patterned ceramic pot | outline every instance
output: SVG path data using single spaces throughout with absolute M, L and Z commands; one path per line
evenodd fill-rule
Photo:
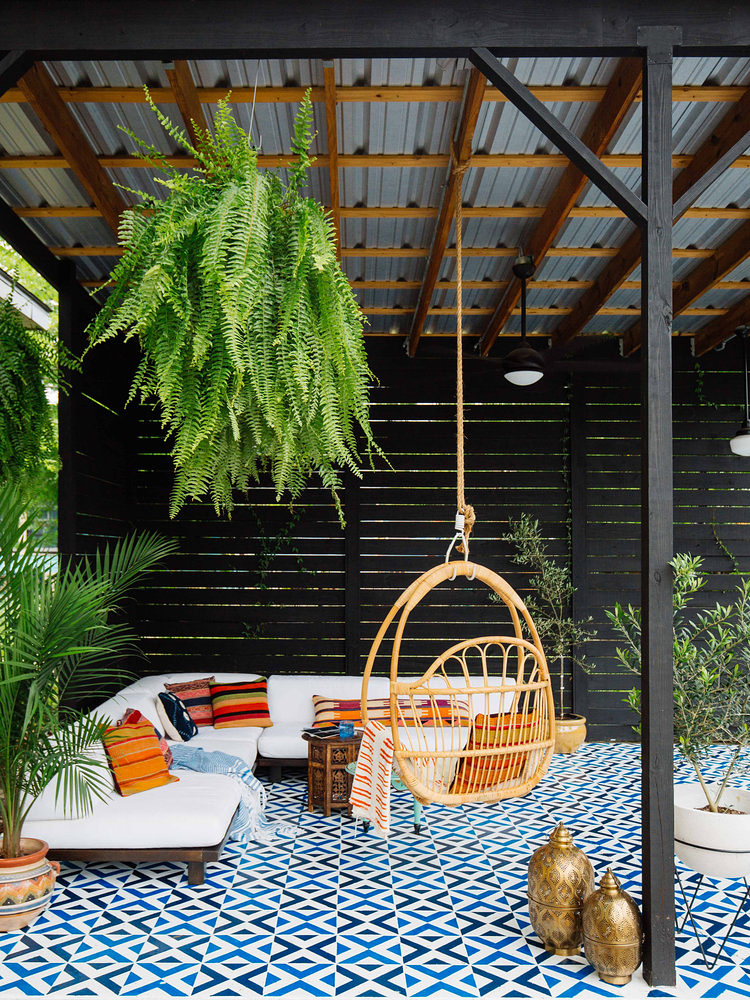
M 560 822 L 551 835 L 549 841 L 535 852 L 529 863 L 528 886 L 529 911 L 532 926 L 547 951 L 560 955 L 579 955 L 582 938 L 581 914 L 583 901 L 595 888 L 593 867 L 584 853 L 575 846 L 568 830 Z
M 693 870 L 713 878 L 750 878 L 750 790 L 736 788 L 725 788 L 720 801 L 721 806 L 734 809 L 737 813 L 715 813 L 705 810 L 706 798 L 700 784 L 693 783 L 675 786 L 675 854 Z M 710 784 L 709 791 L 716 795 L 720 786 Z
M 608 869 L 600 884 L 600 888 L 586 898 L 583 908 L 583 934 L 585 954 L 603 981 L 615 985 L 623 985 L 629 982 L 633 973 L 641 963 L 643 934 L 640 912 L 633 898 L 621 889 L 618 879 Z
M 47 908 L 51 900 L 60 866 L 57 861 L 50 861 L 45 857 L 50 847 L 45 841 L 29 838 L 22 838 L 21 843 L 23 854 L 18 858 L 0 858 L 0 932 L 14 931 L 26 927 Z
M 576 752 L 585 741 L 587 733 L 586 726 L 586 718 L 580 715 L 571 714 L 561 717 L 555 716 L 555 740 L 554 753 L 572 754 Z

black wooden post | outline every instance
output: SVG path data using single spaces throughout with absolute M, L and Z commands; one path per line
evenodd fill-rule
M 589 615 L 587 557 L 587 523 L 588 519 L 586 482 L 587 446 L 585 431 L 585 411 L 583 395 L 586 380 L 580 376 L 574 375 L 571 380 L 571 395 L 569 403 L 569 448 L 570 458 L 569 467 L 570 511 L 571 577 L 574 590 L 571 610 L 574 618 L 580 621 Z M 578 665 L 574 663 L 572 673 L 571 711 L 586 717 L 588 710 L 588 674 Z
M 642 305 L 643 327 L 641 389 L 642 479 L 641 484 L 642 690 L 642 786 L 643 902 L 646 934 L 643 974 L 652 985 L 675 985 L 673 810 L 673 687 L 672 580 L 669 564 L 673 554 L 673 476 L 671 347 L 672 317 L 672 56 L 674 44 L 680 41 L 678 30 L 670 27 L 638 28 L 638 44 L 644 48 L 643 97 L 643 195 L 647 205 L 647 218 L 642 230 Z
M 344 505 L 346 521 L 345 538 L 345 667 L 347 675 L 361 675 L 362 667 L 359 661 L 359 651 L 361 631 L 360 556 L 360 480 L 348 471 L 345 480 L 345 501 Z
M 67 377 L 71 387 L 69 392 L 60 391 L 58 406 L 58 427 L 60 467 L 58 479 L 58 551 L 69 557 L 78 551 L 77 528 L 77 484 L 76 437 L 77 433 L 76 414 L 78 409 L 76 397 L 77 387 L 77 377 L 75 372 L 68 372 Z M 62 344 L 75 355 L 80 356 L 82 344 L 82 331 L 84 319 L 80 305 L 80 287 L 76 283 L 75 264 L 71 261 L 60 261 L 58 270 L 59 320 L 59 334 Z

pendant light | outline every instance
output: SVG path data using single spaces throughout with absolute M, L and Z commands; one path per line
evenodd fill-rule
M 521 344 L 507 354 L 503 362 L 504 378 L 516 386 L 529 386 L 540 380 L 544 374 L 544 362 L 540 353 L 530 346 L 526 334 L 526 294 L 527 280 L 533 275 L 535 268 L 533 256 L 521 254 L 514 262 L 512 267 L 513 273 L 521 283 Z
M 743 326 L 734 331 L 741 340 L 743 347 L 743 364 L 744 378 L 745 412 L 744 421 L 737 433 L 730 441 L 730 448 L 733 453 L 744 457 L 750 457 L 750 403 L 748 383 L 747 327 Z

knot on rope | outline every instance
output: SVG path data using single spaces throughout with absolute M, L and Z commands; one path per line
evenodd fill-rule
M 471 532 L 476 520 L 476 516 L 473 506 L 465 503 L 458 511 L 464 515 L 464 536 L 468 542 Z M 459 542 L 456 547 L 457 551 L 464 555 L 465 552 L 463 542 Z
M 454 142 L 451 142 L 451 148 L 450 152 L 451 158 L 451 166 L 453 175 L 461 179 L 471 164 L 471 159 L 469 157 L 462 161 L 459 159 Z

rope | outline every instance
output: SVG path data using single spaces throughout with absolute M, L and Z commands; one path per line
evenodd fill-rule
M 456 268 L 456 311 L 457 335 L 457 511 L 464 516 L 464 539 L 456 546 L 458 551 L 468 556 L 468 539 L 476 519 L 473 507 L 465 503 L 464 478 L 465 464 L 464 459 L 463 360 L 462 342 L 463 326 L 462 247 L 462 178 L 469 166 L 469 161 L 459 162 L 455 149 L 452 145 L 451 154 L 453 175 L 455 179 Z

